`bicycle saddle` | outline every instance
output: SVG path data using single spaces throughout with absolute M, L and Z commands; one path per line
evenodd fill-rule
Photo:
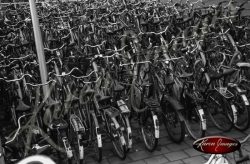
M 193 73 L 185 73 L 187 72 L 184 73 L 178 77 L 182 78 L 186 79 L 184 78 L 188 78 L 194 75 L 193 74 Z
M 166 77 L 165 82 L 165 84 L 169 86 L 174 84 L 175 83 L 173 79 L 169 77 Z
M 244 62 L 240 62 L 236 64 L 238 67 L 243 68 L 250 68 L 250 63 Z
M 210 74 L 211 81 L 212 80 L 214 80 L 219 79 L 223 77 L 228 76 L 234 73 L 236 70 L 232 68 L 228 68 L 230 69 L 223 69 L 223 72 L 221 73 L 214 72 Z
M 141 86 L 144 87 L 148 87 L 152 85 L 152 83 L 146 82 L 144 81 Z
M 19 99 L 18 102 L 18 104 L 16 108 L 16 111 L 27 111 L 31 109 L 30 106 L 26 105 L 23 101 Z
M 68 124 L 65 120 L 61 119 L 55 119 L 50 123 L 49 127 L 51 130 L 64 129 L 66 129 L 68 126 Z
M 96 95 L 96 97 L 98 101 L 98 102 L 102 102 L 107 101 L 111 99 L 111 96 L 108 96 Z
M 116 81 L 115 84 L 114 88 L 114 92 L 120 92 L 124 90 L 125 88 L 120 84 L 118 84 L 120 83 Z

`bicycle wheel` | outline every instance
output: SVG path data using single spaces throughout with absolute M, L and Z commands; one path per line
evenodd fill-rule
M 67 136 L 65 131 L 60 131 L 60 135 L 58 132 L 57 137 L 57 144 L 58 146 L 63 148 L 65 149 L 65 153 L 63 153 L 59 151 L 57 151 L 58 156 L 57 154 L 58 159 L 57 163 L 72 164 L 73 164 L 78 160 L 74 159 L 76 158 L 75 151 L 72 151 L 72 148 L 70 144 L 69 139 L 65 136 Z
M 183 120 L 182 122 L 177 112 L 170 104 L 171 103 L 165 103 L 162 105 L 162 109 L 163 115 L 162 113 L 163 121 L 164 125 L 169 136 L 172 141 L 176 143 L 179 143 L 184 140 L 185 134 L 185 125 Z
M 231 107 L 229 102 L 228 102 L 226 98 L 223 97 L 220 93 L 215 90 L 209 92 L 206 98 L 206 105 L 207 107 L 206 111 L 208 115 L 213 123 L 218 129 L 223 131 L 226 132 L 231 130 L 233 126 L 234 118 L 232 110 L 231 112 Z
M 235 128 L 239 130 L 243 131 L 249 128 L 250 122 L 250 108 L 248 100 L 245 94 L 240 94 L 236 91 L 230 90 L 234 95 L 234 104 L 236 108 L 237 112 L 237 120 L 234 124 Z
M 83 164 L 84 156 L 84 149 L 82 141 L 82 134 L 85 132 L 81 129 L 83 129 L 83 126 L 81 122 L 78 121 L 81 121 L 80 118 L 75 115 L 71 115 L 70 120 L 69 137 L 70 144 L 72 145 L 72 149 L 74 158 L 76 160 L 76 164 L 77 163 Z
M 108 124 L 111 137 L 113 146 L 116 153 L 120 159 L 124 160 L 126 157 L 126 142 L 123 133 L 121 129 L 123 127 L 121 127 L 116 119 L 117 118 L 112 118 L 108 115 L 106 115 L 107 120 L 107 124 Z
M 92 142 L 94 145 L 94 149 L 95 157 L 98 162 L 101 162 L 102 160 L 102 137 L 100 133 L 99 126 L 99 124 L 96 116 L 95 113 L 92 113 L 91 116 L 91 120 L 90 118 L 91 124 L 91 129 L 92 135 L 91 133 Z
M 117 118 L 117 119 L 119 123 L 122 127 L 122 131 L 125 138 L 126 144 L 127 142 L 126 147 L 126 151 L 129 152 L 129 151 L 132 147 L 132 132 L 130 124 L 129 117 L 127 114 L 121 114 L 121 116 Z
M 186 114 L 183 114 L 186 127 L 188 134 L 189 132 L 190 137 L 194 139 L 194 140 L 198 140 L 197 139 L 205 136 L 206 128 L 206 120 L 205 118 L 203 109 L 199 108 L 199 110 L 197 107 L 193 107 L 193 108 L 185 110 L 184 113 Z
M 194 64 L 194 72 L 195 84 L 197 88 L 201 91 L 205 90 L 204 89 L 204 85 L 205 87 L 208 83 L 208 80 L 204 72 L 203 71 L 205 66 L 204 65 L 202 61 L 203 60 L 197 60 Z
M 146 110 L 146 111 L 142 113 L 140 117 L 141 131 L 143 139 L 145 146 L 148 151 L 153 152 L 156 148 L 158 144 L 159 134 L 159 125 L 158 118 L 155 114 L 154 116 L 150 110 Z

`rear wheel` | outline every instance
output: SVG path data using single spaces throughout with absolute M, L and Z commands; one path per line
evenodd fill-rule
M 230 103 L 218 92 L 214 90 L 209 92 L 206 98 L 206 102 L 207 108 L 206 110 L 210 118 L 213 123 L 218 129 L 223 131 L 226 132 L 231 130 L 233 126 L 234 117 L 231 108 Z

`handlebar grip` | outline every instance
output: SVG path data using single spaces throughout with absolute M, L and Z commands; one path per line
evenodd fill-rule
M 249 155 L 245 155 L 247 156 L 244 156 L 238 160 L 236 160 L 236 164 L 239 164 L 246 161 L 250 160 Z

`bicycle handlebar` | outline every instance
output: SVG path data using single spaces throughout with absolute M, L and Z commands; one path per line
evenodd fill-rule
M 21 78 L 14 79 L 10 80 L 8 80 L 4 78 L 0 78 L 0 80 L 3 80 L 8 83 L 13 82 L 19 81 L 23 79 L 24 79 L 25 75 L 26 76 L 32 77 L 33 76 L 29 74 L 25 74 L 21 76 Z
M 93 45 L 85 44 L 84 47 L 89 47 L 94 48 L 102 46 L 106 41 L 102 41 L 102 43 L 101 44 Z
M 42 84 L 35 84 L 27 83 L 26 81 L 26 85 L 29 85 L 33 87 L 44 86 L 49 84 L 53 82 L 56 83 L 56 81 L 55 80 L 51 80 L 47 82 Z
M 142 64 L 151 63 L 152 65 L 152 62 L 150 61 L 142 61 L 138 62 L 134 62 L 122 64 L 119 65 L 121 66 L 134 65 L 138 64 Z M 173 58 L 160 60 L 156 60 L 156 61 L 161 62 L 167 62 L 177 60 L 182 58 L 184 57 L 176 57 L 178 58 Z
M 55 48 L 54 49 L 44 48 L 45 51 L 53 52 L 59 50 L 60 50 L 66 46 L 66 44 L 63 44 L 61 47 Z

